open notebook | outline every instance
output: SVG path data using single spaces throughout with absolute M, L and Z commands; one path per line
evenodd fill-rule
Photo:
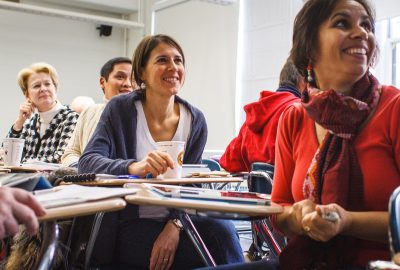
M 63 186 L 60 186 L 50 189 L 35 191 L 34 194 L 37 200 L 46 208 L 51 208 L 75 204 L 92 201 L 100 200 L 108 198 L 117 197 L 123 197 L 127 195 L 135 194 L 138 189 L 134 188 L 117 188 L 95 187 L 89 187 L 77 185 L 67 185 Z

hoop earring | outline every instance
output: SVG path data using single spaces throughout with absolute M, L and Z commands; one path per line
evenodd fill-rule
M 310 83 L 314 81 L 314 78 L 312 76 L 312 67 L 311 63 L 309 63 L 306 69 L 307 69 L 307 82 Z

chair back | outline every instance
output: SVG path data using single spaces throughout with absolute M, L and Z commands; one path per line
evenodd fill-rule
M 211 171 L 220 171 L 221 169 L 221 168 L 218 162 L 212 159 L 202 159 L 202 164 L 206 164 Z
M 248 185 L 249 191 L 262 193 L 265 194 L 271 194 L 272 190 L 272 186 L 274 170 L 274 166 L 270 164 L 261 162 L 254 162 L 251 167 L 251 171 L 248 178 Z
M 392 254 L 393 255 L 400 252 L 400 187 L 397 187 L 392 194 L 389 201 L 389 235 L 390 247 Z
M 272 221 L 268 218 L 265 219 L 252 221 L 253 242 L 250 251 L 253 260 L 266 259 L 277 259 L 286 244 L 286 238 L 278 232 L 275 232 L 272 225 Z M 262 162 L 254 162 L 251 167 L 251 171 L 248 178 L 248 185 L 249 191 L 267 194 L 271 194 L 272 190 L 274 170 L 274 165 Z M 267 247 L 267 250 L 264 248 Z

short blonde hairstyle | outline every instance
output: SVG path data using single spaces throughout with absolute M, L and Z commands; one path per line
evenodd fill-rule
M 33 63 L 30 67 L 22 69 L 18 74 L 17 78 L 18 82 L 19 85 L 24 95 L 27 96 L 28 90 L 28 79 L 29 79 L 31 75 L 39 73 L 44 73 L 48 74 L 51 78 L 57 90 L 59 82 L 58 79 L 58 75 L 54 67 L 47 63 L 41 62 L 38 63 Z

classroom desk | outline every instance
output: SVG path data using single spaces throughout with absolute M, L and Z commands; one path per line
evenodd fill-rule
M 113 198 L 111 199 L 107 199 L 96 201 L 88 202 L 72 205 L 48 209 L 45 211 L 47 212 L 45 216 L 39 218 L 39 221 L 43 222 L 43 241 L 41 246 L 39 259 L 34 269 L 43 270 L 52 269 L 52 266 L 59 236 L 59 229 L 56 220 L 93 214 L 100 212 L 108 212 L 121 210 L 126 207 L 126 202 L 120 198 Z
M 257 205 L 233 203 L 196 200 L 175 198 L 167 198 L 158 196 L 148 190 L 144 189 L 139 191 L 134 195 L 125 196 L 125 199 L 128 203 L 140 205 L 147 205 L 164 206 L 170 208 L 179 209 L 179 218 L 183 225 L 185 232 L 191 240 L 199 254 L 202 258 L 206 266 L 216 266 L 215 262 L 190 218 L 188 213 L 204 215 L 208 212 L 212 213 L 212 216 L 216 217 L 217 213 L 221 213 L 221 218 L 226 218 L 223 213 L 236 214 L 235 218 L 245 219 L 264 218 L 274 214 L 282 213 L 283 209 L 280 205 L 272 203 L 269 205 Z
M 48 209 L 45 211 L 47 212 L 45 216 L 39 218 L 39 221 L 50 221 L 60 219 L 64 219 L 68 218 L 81 216 L 94 214 L 100 212 L 108 212 L 117 211 L 126 207 L 126 203 L 123 199 L 119 198 L 114 198 L 112 199 L 107 199 L 82 203 L 54 208 Z
M 167 198 L 156 195 L 150 191 L 144 189 L 139 191 L 134 195 L 125 196 L 125 199 L 128 203 L 140 205 L 150 205 L 163 206 L 169 208 L 181 209 L 187 211 L 188 209 L 196 212 L 208 212 L 234 213 L 243 216 L 242 218 L 264 218 L 274 214 L 282 213 L 283 209 L 280 205 L 271 202 L 271 205 L 264 205 L 248 204 L 234 203 L 211 201 L 191 199 Z
M 244 179 L 240 177 L 214 177 L 200 178 L 192 177 L 190 178 L 168 179 L 146 178 L 148 179 L 112 179 L 92 181 L 70 182 L 61 182 L 61 184 L 76 184 L 88 186 L 121 186 L 128 183 L 132 183 L 139 184 L 143 183 L 158 184 L 169 184 L 174 185 L 193 184 L 216 183 L 241 183 Z
M 48 165 L 26 165 L 22 164 L 21 166 L 12 166 L 0 165 L 0 170 L 8 170 L 12 172 L 38 172 L 47 171 L 49 172 L 54 171 L 60 168 L 60 167 Z

